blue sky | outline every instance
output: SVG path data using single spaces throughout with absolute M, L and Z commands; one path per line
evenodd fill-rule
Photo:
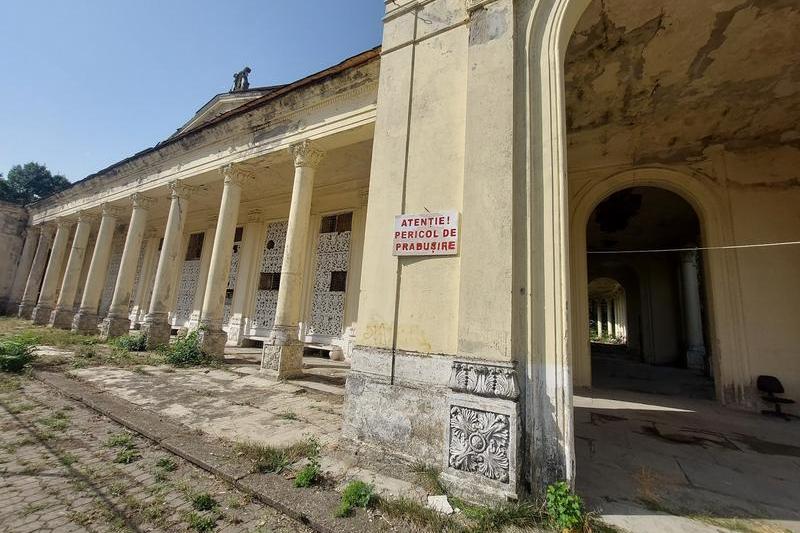
M 229 90 L 233 73 L 249 65 L 251 87 L 291 82 L 380 44 L 384 1 L 373 0 L 1 0 L 2 42 L 0 46 L 0 173 L 5 174 L 13 164 L 37 161 L 75 181 L 168 137 L 214 95 Z

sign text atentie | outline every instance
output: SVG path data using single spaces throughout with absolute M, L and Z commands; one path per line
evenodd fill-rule
M 393 256 L 446 256 L 458 254 L 459 231 L 459 214 L 454 210 L 441 213 L 429 213 L 409 215 L 396 215 L 393 248 Z

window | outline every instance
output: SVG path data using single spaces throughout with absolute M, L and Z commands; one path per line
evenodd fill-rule
M 189 242 L 186 255 L 185 260 L 189 261 L 192 260 L 199 260 L 201 256 L 203 245 L 204 237 L 204 233 L 196 233 L 190 235 Z
M 238 243 L 242 241 L 243 231 L 243 227 L 237 227 L 235 231 L 235 233 L 234 242 Z
M 234 289 L 227 289 L 225 295 L 225 301 L 224 305 L 229 306 L 232 304 L 233 297 L 234 293 Z
M 344 292 L 346 289 L 347 271 L 331 271 L 331 279 L 330 283 L 329 292 Z
M 259 286 L 259 290 L 279 290 L 280 282 L 280 273 L 268 273 L 262 272 L 260 275 Z
M 327 216 L 323 217 L 321 222 L 320 233 L 340 233 L 350 231 L 352 226 L 352 213 L 343 213 L 343 214 Z
M 275 241 L 273 240 L 269 240 L 266 246 L 267 250 L 271 250 L 275 248 Z

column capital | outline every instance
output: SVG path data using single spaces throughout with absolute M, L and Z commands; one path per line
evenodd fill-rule
M 130 200 L 134 209 L 141 209 L 148 210 L 152 207 L 155 202 L 154 198 L 149 197 L 137 192 L 130 195 Z
M 238 163 L 225 164 L 220 169 L 221 173 L 223 176 L 225 184 L 234 184 L 241 187 L 246 183 L 252 182 L 255 178 L 255 170 L 252 166 Z
M 41 225 L 36 226 L 40 228 L 40 233 L 42 236 L 52 238 L 55 232 L 56 225 L 50 221 L 39 224 Z
M 102 204 L 102 217 L 110 217 L 115 219 L 120 217 L 124 215 L 124 210 L 119 207 L 108 204 Z
M 193 193 L 197 191 L 197 187 L 187 185 L 180 180 L 174 180 L 169 183 L 170 191 L 170 199 L 181 199 L 188 200 Z
M 55 224 L 57 229 L 68 228 L 72 225 L 74 221 L 69 217 L 58 217 L 60 218 L 56 219 Z
M 92 223 L 97 219 L 97 215 L 93 213 L 85 211 L 79 211 L 77 218 L 77 223 Z
M 316 168 L 319 164 L 324 156 L 324 151 L 318 149 L 312 141 L 308 140 L 304 140 L 291 146 L 290 147 L 290 151 L 293 156 L 295 167 L 305 167 Z

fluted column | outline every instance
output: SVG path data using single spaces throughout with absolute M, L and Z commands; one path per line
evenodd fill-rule
M 173 293 L 173 289 L 178 282 L 178 271 L 182 260 L 183 240 L 186 218 L 188 214 L 189 198 L 194 189 L 178 181 L 174 181 L 170 185 L 171 192 L 170 199 L 170 208 L 157 269 L 148 313 L 145 319 L 142 329 L 147 338 L 147 346 L 149 350 L 169 343 L 171 328 L 168 320 L 168 316 L 172 303 L 170 298 Z
M 263 219 L 263 212 L 259 209 L 254 209 L 249 212 L 243 232 L 239 258 L 239 266 L 231 308 L 231 317 L 228 327 L 228 342 L 241 346 L 249 323 L 253 297 L 256 291 L 257 276 L 255 275 L 259 269 L 264 243 L 266 225 Z
M 133 306 L 130 316 L 131 321 L 139 323 L 143 320 L 149 307 L 150 296 L 154 278 L 160 237 L 156 237 L 154 232 L 151 229 L 145 236 L 144 250 L 138 284 L 136 288 Z
M 70 330 L 75 313 L 74 304 L 84 262 L 87 247 L 93 221 L 96 217 L 82 212 L 79 216 L 61 288 L 56 306 L 50 317 L 50 326 Z
M 698 255 L 696 251 L 684 252 L 681 258 L 681 278 L 683 291 L 684 311 L 684 317 L 687 347 L 687 367 L 694 370 L 704 371 L 706 367 L 706 350 L 704 340 L 699 280 Z
M 601 300 L 598 299 L 594 301 L 596 322 L 595 324 L 596 328 L 596 334 L 598 338 L 601 338 L 603 333 L 602 318 L 602 309 Z
M 262 370 L 275 371 L 280 379 L 302 375 L 302 363 L 303 345 L 298 338 L 298 328 L 302 298 L 303 270 L 307 248 L 312 194 L 314 183 L 315 171 L 323 156 L 323 152 L 315 148 L 310 141 L 304 141 L 290 148 L 294 157 L 295 170 L 293 190 L 282 267 L 274 327 L 269 339 L 265 342 L 262 357 Z
M 218 221 L 218 217 L 210 217 L 208 224 L 209 229 L 204 232 L 203 244 L 201 252 L 197 283 L 192 305 L 192 311 L 188 322 L 187 329 L 191 331 L 199 328 L 200 322 L 208 279 L 214 240 L 216 233 L 216 228 Z
M 48 224 L 43 226 L 41 229 L 32 267 L 26 283 L 26 287 L 19 307 L 18 314 L 20 318 L 30 319 L 37 301 L 43 277 L 47 264 L 55 230 L 54 226 Z
M 137 193 L 131 195 L 132 211 L 125 243 L 111 303 L 108 314 L 101 326 L 101 336 L 105 339 L 114 338 L 127 334 L 130 328 L 130 320 L 129 316 L 131 297 L 147 221 L 148 212 L 154 201 L 150 198 Z
M 238 219 L 242 188 L 245 183 L 253 180 L 252 170 L 238 165 L 226 165 L 222 170 L 224 185 L 212 251 L 207 283 L 202 308 L 199 337 L 202 348 L 208 354 L 220 359 L 224 359 L 224 349 L 227 339 L 227 334 L 223 329 L 224 305 L 231 263 L 235 235 Z
M 19 305 L 24 294 L 27 281 L 32 268 L 40 233 L 40 228 L 36 226 L 32 226 L 27 228 L 26 236 L 22 251 L 17 266 L 5 310 L 6 314 L 17 314 L 19 309 Z
M 57 221 L 57 228 L 46 270 L 42 283 L 37 304 L 32 313 L 33 323 L 42 325 L 48 324 L 55 302 L 59 279 L 61 275 L 65 255 L 67 249 L 72 222 L 64 219 Z
M 96 334 L 99 320 L 98 313 L 100 301 L 108 272 L 112 240 L 119 218 L 122 214 L 121 209 L 108 205 L 104 205 L 100 224 L 90 265 L 85 284 L 80 307 L 73 320 L 72 330 L 85 333 Z

